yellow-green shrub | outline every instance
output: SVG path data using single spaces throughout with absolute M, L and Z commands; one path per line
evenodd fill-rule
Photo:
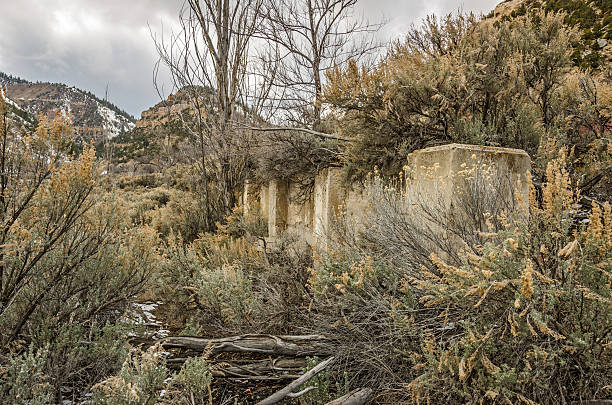
M 468 402 L 559 403 L 609 396 L 612 366 L 612 214 L 609 203 L 593 207 L 588 225 L 573 222 L 579 201 L 571 186 L 565 166 L 566 155 L 562 154 L 558 159 L 549 163 L 540 203 L 533 192 L 529 224 L 515 227 L 499 232 L 475 254 L 466 254 L 463 265 L 451 266 L 432 253 L 437 272 L 424 272 L 421 278 L 410 277 L 407 281 L 413 286 L 424 307 L 433 309 L 436 315 L 422 334 L 421 352 L 415 353 L 417 376 L 407 386 L 415 402 Z

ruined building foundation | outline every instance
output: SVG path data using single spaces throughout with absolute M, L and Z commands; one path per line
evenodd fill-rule
M 404 177 L 405 197 L 410 204 L 411 200 L 439 205 L 448 210 L 455 209 L 453 203 L 467 188 L 466 176 L 471 176 L 475 168 L 485 168 L 483 179 L 487 187 L 494 188 L 517 210 L 522 210 L 527 216 L 527 204 L 529 192 L 528 181 L 531 166 L 528 154 L 523 150 L 504 148 L 456 144 L 450 144 L 416 151 L 409 155 Z M 311 192 L 303 193 L 298 185 L 284 180 L 273 180 L 264 185 L 245 184 L 242 199 L 244 214 L 257 210 L 267 223 L 269 241 L 273 242 L 284 232 L 292 232 L 312 246 L 321 249 L 327 246 L 326 242 L 334 221 L 341 213 L 357 226 L 366 221 L 369 201 L 363 194 L 362 184 L 344 184 L 341 168 L 328 168 L 319 172 L 314 179 L 314 186 Z M 460 211 L 455 215 L 463 215 Z

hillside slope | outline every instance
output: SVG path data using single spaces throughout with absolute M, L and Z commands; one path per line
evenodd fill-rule
M 182 90 L 172 95 L 165 100 L 142 112 L 140 119 L 136 121 L 134 127 L 114 138 L 107 146 L 112 148 L 112 159 L 114 163 L 123 164 L 132 161 L 142 164 L 152 164 L 158 167 L 180 160 L 180 146 L 187 136 L 186 131 L 180 117 L 182 115 L 184 119 L 189 119 L 190 106 Z M 101 154 L 103 145 L 99 145 L 99 150 Z
M 8 113 L 6 117 L 7 117 L 8 121 L 8 126 L 13 128 L 25 127 L 29 129 L 34 129 L 36 125 L 36 118 L 32 115 L 22 109 L 13 101 L 5 95 L 4 90 L 0 87 L 0 100 L 5 103 L 3 108 L 6 108 Z
M 34 116 L 40 114 L 53 115 L 58 112 L 70 114 L 72 118 L 73 128 L 77 136 L 82 140 L 87 142 L 91 140 L 99 142 L 106 137 L 112 138 L 131 129 L 135 126 L 133 117 L 107 101 L 101 100 L 89 92 L 85 91 L 59 83 L 34 83 L 18 78 L 0 72 L 0 87 L 6 88 L 6 96 L 16 104 L 22 110 Z
M 503 18 L 511 18 L 523 15 L 530 11 L 541 10 L 566 13 L 565 24 L 578 30 L 581 39 L 573 44 L 574 50 L 572 57 L 575 65 L 585 68 L 602 69 L 612 61 L 612 0 L 507 0 L 500 3 L 488 17 Z

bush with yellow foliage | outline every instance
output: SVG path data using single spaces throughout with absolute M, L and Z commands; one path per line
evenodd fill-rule
M 427 217 L 425 223 L 418 218 L 428 213 L 409 203 L 400 188 L 374 183 L 370 187 L 376 203 L 368 212 L 369 220 L 354 240 L 346 240 L 344 233 L 337 233 L 326 254 L 322 254 L 312 272 L 311 285 L 315 294 L 315 310 L 311 316 L 312 330 L 323 331 L 337 342 L 337 355 L 346 359 L 349 374 L 362 385 L 377 388 L 383 403 L 505 403 L 550 404 L 609 397 L 612 383 L 612 209 L 609 203 L 593 205 L 588 222 L 574 220 L 578 211 L 590 209 L 580 205 L 580 195 L 572 186 L 567 166 L 570 154 L 562 147 L 558 156 L 547 165 L 545 181 L 539 194 L 532 186 L 528 221 L 521 215 L 513 217 L 502 210 L 469 224 L 471 232 L 440 216 Z M 450 234 L 461 237 L 452 240 L 452 250 L 430 242 L 430 232 L 425 225 L 434 220 L 440 236 Z M 466 188 L 484 203 L 492 190 L 471 186 Z M 455 209 L 463 210 L 466 199 L 454 199 Z M 471 175 L 466 181 L 474 183 L 478 176 Z
M 68 120 L 61 115 L 52 121 L 42 117 L 35 132 L 17 128 L 5 102 L 0 99 L 0 370 L 0 398 L 3 403 L 36 401 L 47 396 L 60 403 L 66 396 L 77 397 L 95 382 L 121 364 L 124 342 L 121 338 L 128 330 L 118 321 L 125 307 L 145 286 L 149 276 L 156 264 L 157 235 L 149 228 L 131 228 L 119 196 L 106 193 L 98 182 L 98 170 L 93 149 L 85 148 L 78 156 L 73 151 Z M 31 361 L 32 353 L 40 353 L 35 363 Z
M 415 401 L 458 402 L 566 403 L 588 399 L 609 397 L 611 393 L 612 335 L 612 211 L 609 203 L 594 205 L 587 225 L 573 222 L 579 200 L 571 186 L 565 162 L 567 155 L 563 149 L 561 156 L 548 164 L 540 205 L 533 195 L 529 224 L 512 226 L 491 236 L 492 240 L 480 248 L 478 254 L 468 254 L 461 266 L 451 266 L 432 254 L 437 271 L 424 273 L 420 279 L 411 278 L 407 280 L 425 308 L 433 308 L 438 317 L 431 323 L 441 325 L 438 329 L 423 332 L 422 350 L 415 354 L 415 367 L 418 375 L 406 386 Z
M 340 155 L 350 177 L 364 178 L 375 165 L 387 176 L 400 172 L 408 153 L 421 148 L 454 142 L 459 143 L 500 146 L 524 149 L 535 159 L 534 176 L 539 180 L 548 160 L 540 146 L 553 139 L 559 146 L 575 146 L 572 176 L 583 185 L 610 165 L 601 160 L 601 153 L 610 144 L 611 120 L 610 114 L 611 78 L 609 70 L 581 71 L 571 65 L 572 44 L 577 40 L 577 31 L 564 25 L 565 15 L 539 10 L 508 20 L 479 19 L 472 15 L 449 15 L 441 19 L 429 16 L 421 28 L 411 29 L 403 40 L 393 44 L 384 58 L 375 67 L 361 67 L 351 61 L 344 69 L 330 69 L 324 92 L 325 101 L 330 105 L 330 120 L 337 123 L 335 132 L 351 140 L 340 147 Z M 595 167 L 594 154 L 605 167 Z

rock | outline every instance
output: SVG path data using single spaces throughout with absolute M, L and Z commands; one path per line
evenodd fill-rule
M 601 38 L 596 40 L 597 44 L 598 45 L 600 49 L 606 47 L 608 43 L 606 39 L 603 39 Z
M 495 17 L 500 17 L 511 14 L 511 12 L 518 8 L 525 0 L 506 0 L 499 4 L 495 7 L 494 12 Z

